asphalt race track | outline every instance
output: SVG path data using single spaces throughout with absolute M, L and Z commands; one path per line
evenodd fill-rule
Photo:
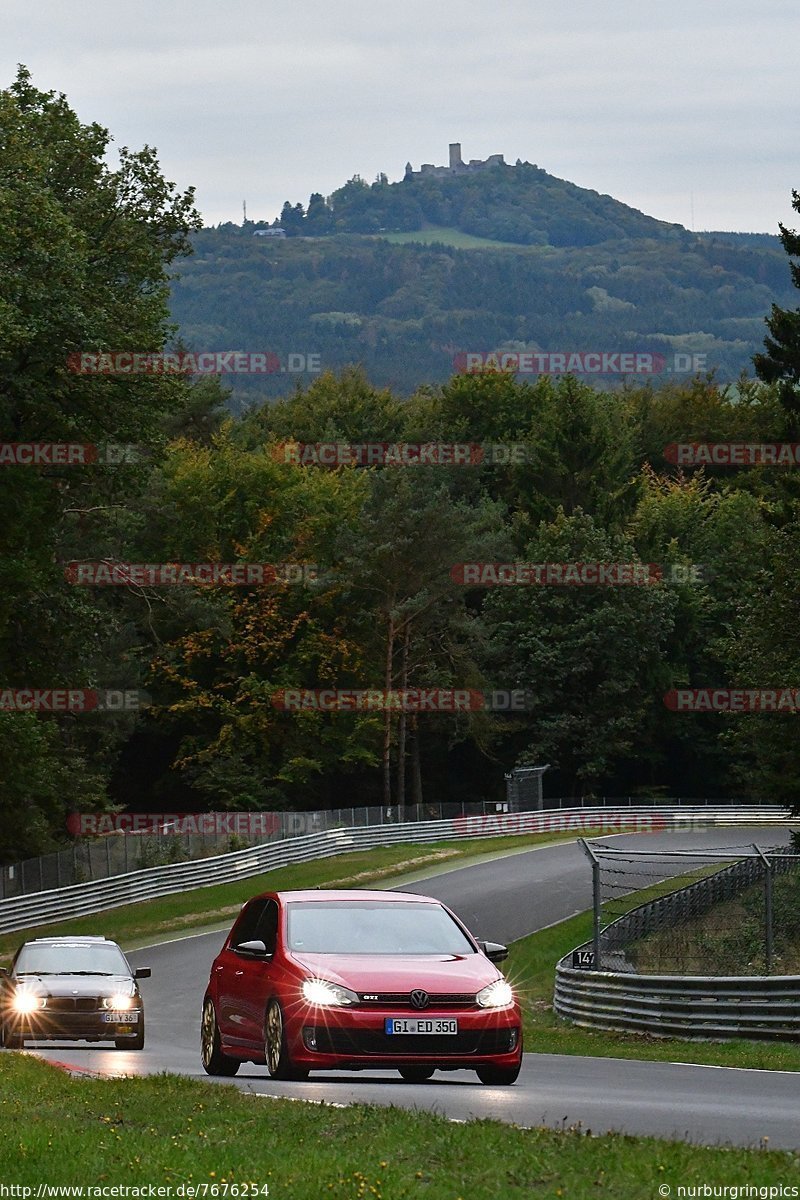
M 522 1074 L 514 1087 L 487 1087 L 468 1071 L 438 1074 L 426 1084 L 404 1084 L 394 1072 L 319 1074 L 302 1083 L 271 1082 L 265 1068 L 244 1063 L 237 1078 L 223 1082 L 266 1097 L 290 1097 L 341 1104 L 353 1102 L 385 1104 L 437 1111 L 453 1119 L 492 1118 L 524 1125 L 580 1125 L 596 1134 L 611 1129 L 712 1143 L 756 1145 L 767 1136 L 771 1148 L 800 1148 L 800 1075 L 789 1072 L 756 1071 L 606 1058 L 526 1054 Z M 436 896 L 452 907 L 478 937 L 508 942 L 591 906 L 590 874 L 585 856 L 576 843 L 568 843 L 515 854 L 403 884 L 403 889 Z M 86 1043 L 42 1044 L 38 1054 L 76 1069 L 110 1075 L 174 1072 L 206 1080 L 199 1061 L 199 1013 L 210 965 L 224 939 L 222 932 L 182 938 L 130 954 L 133 965 L 153 967 L 153 978 L 142 983 L 147 1015 L 147 1047 L 141 1052 L 94 1048 Z M 787 830 L 742 827 L 666 834 L 628 835 L 612 839 L 615 847 L 636 843 L 648 849 L 703 848 L 786 843 Z

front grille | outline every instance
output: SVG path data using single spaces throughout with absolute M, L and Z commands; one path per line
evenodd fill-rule
M 49 997 L 47 1001 L 46 1010 L 53 1012 L 97 1012 L 100 1006 L 100 1000 L 96 997 L 62 997 Z
M 410 1054 L 443 1057 L 461 1055 L 486 1055 L 508 1053 L 516 1046 L 517 1030 L 511 1029 L 466 1031 L 453 1035 L 387 1035 L 381 1030 L 352 1030 L 330 1027 L 305 1027 L 302 1033 L 307 1048 L 318 1052 L 358 1056 L 406 1056 Z
M 360 1007 L 370 1008 L 397 1007 L 416 1011 L 411 1003 L 410 992 L 366 992 L 359 995 Z M 456 1008 L 476 1008 L 475 993 L 442 993 L 438 994 L 430 993 L 427 1009 Z

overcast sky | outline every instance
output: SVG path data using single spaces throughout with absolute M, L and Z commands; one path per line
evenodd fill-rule
M 406 161 L 444 164 L 450 141 L 460 141 L 465 160 L 502 152 L 508 162 L 527 159 L 557 176 L 610 195 L 657 217 L 695 228 L 777 232 L 777 223 L 800 224 L 791 207 L 791 188 L 800 188 L 797 150 L 800 8 L 798 0 L 533 0 L 407 0 L 389 5 L 367 0 L 309 0 L 300 5 L 263 0 L 2 0 L 0 10 L 0 88 L 12 82 L 18 61 L 28 65 L 40 89 L 64 91 L 81 118 L 107 126 L 120 146 L 156 145 L 165 174 L 182 188 L 193 184 L 206 224 L 241 219 L 244 198 L 250 219 L 275 218 L 285 199 L 306 203 L 312 190 L 328 194 L 356 173 L 371 181 L 382 170 L 392 181 L 402 177 Z

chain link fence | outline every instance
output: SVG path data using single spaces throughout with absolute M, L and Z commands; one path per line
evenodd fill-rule
M 593 870 L 593 942 L 575 952 L 575 964 L 600 970 L 647 975 L 728 976 L 739 975 L 800 974 L 800 858 L 791 845 L 764 847 L 753 844 L 681 851 L 622 850 L 597 842 L 583 843 Z

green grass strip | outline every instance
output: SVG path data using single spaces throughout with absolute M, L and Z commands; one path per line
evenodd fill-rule
M 570 1197 L 609 1196 L 616 1200 L 636 1200 L 658 1196 L 660 1186 L 670 1186 L 675 1197 L 678 1185 L 744 1183 L 766 1187 L 798 1181 L 798 1155 L 774 1151 L 712 1148 L 624 1135 L 584 1136 L 589 1131 L 527 1130 L 487 1120 L 458 1124 L 432 1114 L 358 1105 L 346 1109 L 254 1097 L 233 1089 L 166 1075 L 122 1080 L 75 1079 L 29 1056 L 0 1054 L 0 1178 L 5 1185 L 171 1186 L 173 1198 L 181 1185 L 220 1185 L 218 1189 L 251 1183 L 268 1187 L 271 1200 L 417 1200 L 495 1200 L 499 1197 Z

